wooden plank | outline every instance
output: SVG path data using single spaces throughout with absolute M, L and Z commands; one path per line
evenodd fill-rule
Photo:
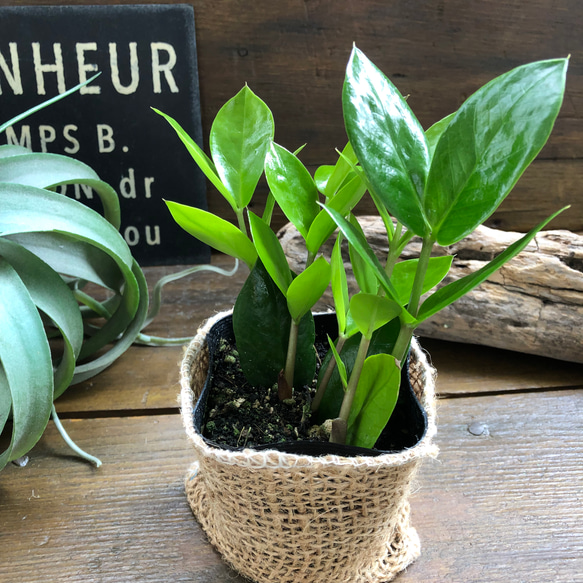
M 441 449 L 439 460 L 426 462 L 418 479 L 419 487 L 412 499 L 414 523 L 420 533 L 423 549 L 421 558 L 399 577 L 401 582 L 442 581 L 461 583 L 524 581 L 531 583 L 573 583 L 583 570 L 583 508 L 579 501 L 583 485 L 583 445 L 580 438 L 580 420 L 583 413 L 583 391 L 555 392 L 454 399 L 440 401 L 438 443 Z M 61 580 L 81 582 L 190 581 L 209 583 L 238 581 L 206 543 L 187 506 L 181 479 L 192 458 L 177 415 L 66 421 L 64 425 L 81 446 L 102 458 L 104 465 L 97 470 L 71 457 L 52 426 L 32 453 L 28 467 L 8 466 L 0 478 L 0 541 L 2 547 L 1 580 L 32 583 Z M 467 428 L 477 422 L 488 427 L 480 436 L 470 433 Z

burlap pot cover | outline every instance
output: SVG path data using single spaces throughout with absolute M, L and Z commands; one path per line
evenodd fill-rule
M 427 431 L 422 440 L 412 448 L 398 453 L 370 457 L 312 456 L 284 453 L 272 450 L 230 451 L 208 446 L 193 426 L 193 406 L 204 385 L 208 369 L 208 349 L 205 338 L 212 325 L 227 314 L 222 313 L 204 323 L 188 347 L 181 365 L 181 401 L 183 424 L 194 447 L 196 460 L 186 476 L 186 490 L 189 504 L 211 543 L 235 570 L 258 583 L 328 583 L 333 582 L 378 583 L 390 581 L 420 555 L 420 542 L 416 531 L 410 524 L 408 499 L 413 478 L 423 458 L 438 454 L 432 441 L 436 431 L 434 372 L 417 342 L 413 341 L 410 368 L 411 383 L 428 416 Z

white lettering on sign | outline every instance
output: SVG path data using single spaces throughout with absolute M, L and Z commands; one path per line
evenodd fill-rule
M 62 93 L 66 91 L 64 71 L 64 66 L 61 45 L 60 43 L 53 43 L 53 51 L 54 63 L 42 63 L 40 43 L 32 42 L 32 49 L 35 75 L 37 86 L 37 93 L 44 96 L 46 93 L 44 82 L 44 73 L 56 73 L 58 92 Z
M 11 65 L 10 69 L 6 60 L 0 51 L 0 67 L 10 87 L 15 95 L 23 95 L 23 90 L 18 57 L 17 43 L 11 42 L 9 46 Z M 2 89 L 0 85 L 0 96 L 2 93 Z
M 115 142 L 113 138 L 113 128 L 106 124 L 97 124 L 97 133 L 98 145 L 99 153 L 109 153 L 115 150 Z
M 159 245 L 161 244 L 160 228 L 158 224 L 153 227 L 146 225 L 145 228 L 145 232 L 146 244 L 150 246 Z M 135 246 L 139 244 L 141 238 L 138 228 L 134 226 L 129 226 L 124 229 L 123 235 L 126 242 L 129 246 Z
M 52 43 L 52 53 L 38 42 L 31 43 L 31 55 L 16 42 L 9 42 L 7 56 L 0 49 L 0 96 L 3 90 L 2 82 L 3 78 L 14 95 L 23 95 L 22 73 L 21 68 L 32 63 L 36 84 L 37 95 L 46 95 L 45 77 L 51 74 L 55 75 L 59 94 L 66 91 L 65 76 L 65 65 L 63 59 L 63 49 L 61 43 Z M 138 45 L 135 41 L 128 43 L 127 51 L 121 51 L 123 60 L 130 65 L 120 66 L 120 51 L 117 43 L 111 41 L 108 45 L 110 76 L 112 86 L 119 95 L 130 95 L 138 90 L 140 82 L 140 66 L 138 54 Z M 180 93 L 173 71 L 178 61 L 176 50 L 172 44 L 164 42 L 151 42 L 150 47 L 150 63 L 152 78 L 152 92 L 157 93 L 169 92 Z M 75 44 L 77 83 L 83 83 L 94 74 L 106 67 L 105 63 L 98 64 L 99 47 L 97 42 L 80 42 Z M 80 94 L 101 94 L 101 86 L 95 82 L 80 89 Z M 120 69 L 124 71 L 129 70 L 130 78 L 122 83 Z
M 76 154 L 80 149 L 80 143 L 76 138 L 71 135 L 72 133 L 78 131 L 78 126 L 72 124 L 68 124 L 64 126 L 63 137 L 72 145 L 64 147 L 64 152 L 68 154 Z

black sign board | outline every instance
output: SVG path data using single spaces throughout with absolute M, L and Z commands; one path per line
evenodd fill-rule
M 122 209 L 122 233 L 141 265 L 209 262 L 210 254 L 208 248 L 184 232 L 173 221 L 163 199 L 173 200 L 206 209 L 204 177 L 167 122 L 150 109 L 154 107 L 175 118 L 200 145 L 202 140 L 193 8 L 187 5 L 127 5 L 123 6 L 70 6 L 0 7 L 0 122 L 5 121 L 35 105 L 67 90 L 101 72 L 100 76 L 88 86 L 24 120 L 0 136 L 0 143 L 17 143 L 35 150 L 69 155 L 88 164 L 119 193 Z M 69 184 L 66 194 L 96 208 L 100 204 L 88 188 Z

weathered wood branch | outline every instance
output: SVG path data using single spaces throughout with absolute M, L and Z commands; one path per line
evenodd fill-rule
M 542 231 L 525 250 L 477 288 L 421 325 L 416 332 L 421 336 L 485 345 L 583 363 L 583 236 L 567 231 Z M 481 226 L 473 234 L 454 245 L 437 251 L 455 256 L 452 269 L 443 284 L 460 278 L 480 268 L 520 237 L 520 233 L 500 231 Z M 305 257 L 303 240 L 291 225 L 287 225 L 278 234 L 293 269 L 300 269 Z M 377 216 L 358 217 L 370 243 L 381 262 L 386 258 L 387 244 L 381 220 Z M 404 252 L 403 259 L 418 257 L 421 246 L 419 239 L 413 239 Z M 354 279 L 346 261 L 350 283 L 354 286 Z M 330 243 L 322 252 L 329 257 L 331 249 Z M 330 293 L 325 300 L 332 302 Z

